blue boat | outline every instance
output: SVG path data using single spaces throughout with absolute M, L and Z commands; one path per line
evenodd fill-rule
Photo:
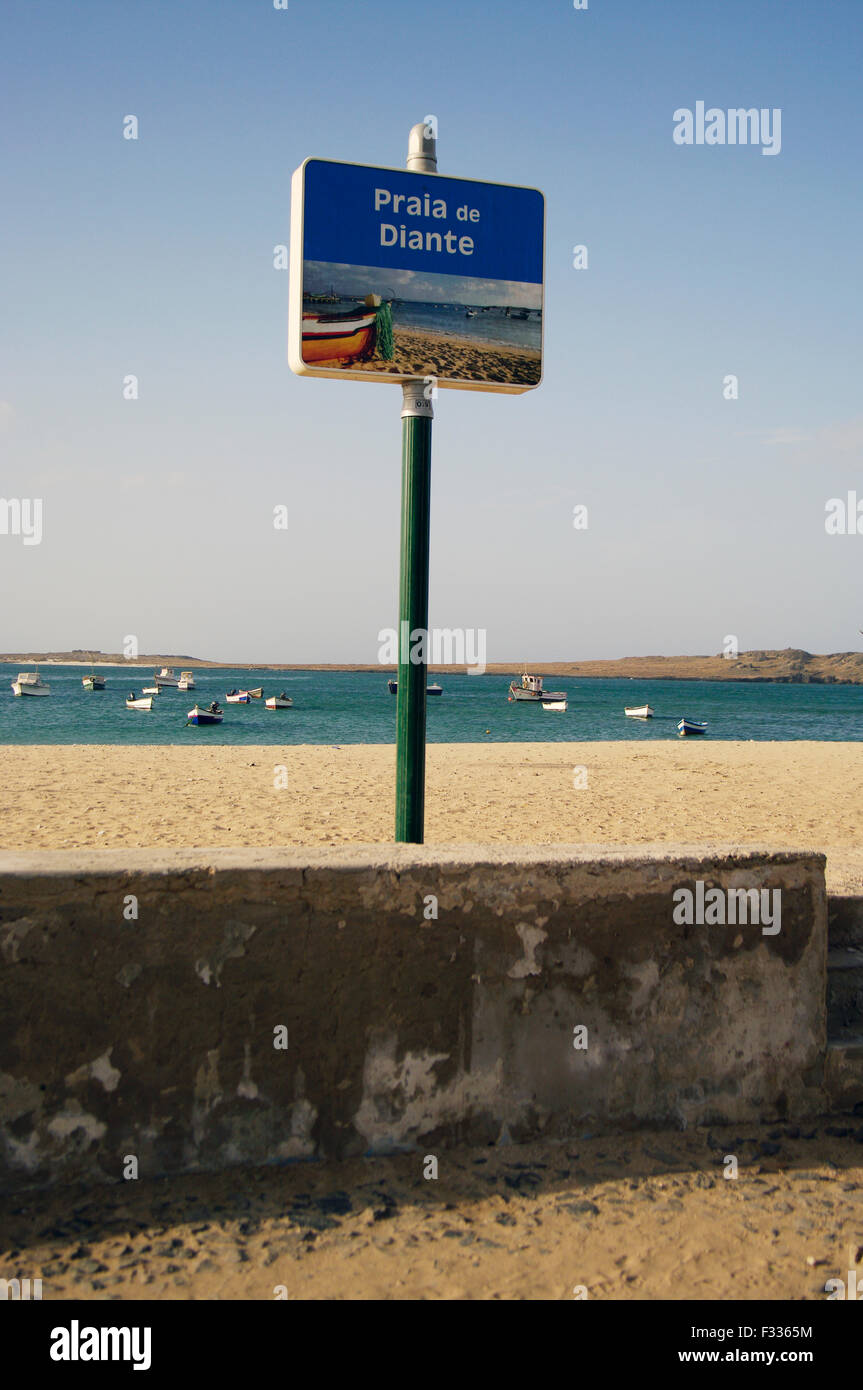
M 188 722 L 193 725 L 206 725 L 221 724 L 223 716 L 223 712 L 217 702 L 213 701 L 205 710 L 196 704 L 188 714 Z
M 680 736 L 695 735 L 702 735 L 706 733 L 707 727 L 707 722 L 696 721 L 685 718 L 681 718 L 677 725 Z

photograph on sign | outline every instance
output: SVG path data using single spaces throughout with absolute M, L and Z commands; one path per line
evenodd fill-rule
M 293 176 L 289 360 L 298 374 L 396 381 L 433 376 L 439 386 L 518 393 L 538 386 L 542 376 L 544 199 L 538 190 L 310 159 Z

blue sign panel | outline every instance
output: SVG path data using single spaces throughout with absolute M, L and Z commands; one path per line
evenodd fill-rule
M 305 164 L 304 259 L 339 262 L 539 284 L 543 281 L 544 198 L 538 190 L 312 159 Z
M 291 263 L 290 361 L 294 371 L 305 374 L 399 381 L 433 377 L 440 386 L 519 392 L 540 384 L 543 320 L 544 198 L 538 190 L 421 173 L 310 159 L 294 174 Z

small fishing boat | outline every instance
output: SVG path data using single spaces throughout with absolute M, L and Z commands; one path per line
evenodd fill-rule
M 520 687 L 514 679 L 510 684 L 508 700 L 512 701 L 545 702 L 554 702 L 565 701 L 567 697 L 566 692 L 550 692 L 544 690 L 542 677 L 529 675 L 526 671 L 522 674 Z
M 41 677 L 38 671 L 19 673 L 15 681 L 10 684 L 15 697 L 32 696 L 48 696 L 50 692 L 50 685 L 42 681 Z
M 426 687 L 426 692 L 427 696 L 439 696 L 443 694 L 443 688 L 436 682 Z M 397 695 L 398 687 L 397 679 L 389 679 L 387 683 L 388 692 L 392 695 Z
M 625 707 L 625 716 L 631 718 L 647 719 L 653 716 L 654 712 L 653 708 L 647 704 L 644 705 L 635 707 Z
M 234 689 L 226 693 L 226 702 L 236 704 L 246 704 L 250 703 L 250 693 L 246 691 Z
M 137 697 L 134 691 L 131 691 L 127 697 L 125 703 L 127 709 L 151 711 L 153 703 L 153 696 Z
M 271 710 L 286 709 L 292 707 L 292 699 L 283 690 L 280 695 L 267 698 L 265 704 L 266 709 Z
M 702 735 L 706 733 L 707 725 L 707 721 L 696 721 L 685 718 L 681 718 L 677 725 L 678 731 L 680 736 L 696 735 Z
M 247 692 L 252 699 L 261 699 L 263 696 L 263 690 L 261 686 L 257 688 L 248 690 Z
M 187 719 L 189 723 L 196 726 L 203 725 L 213 725 L 221 723 L 223 718 L 223 712 L 217 701 L 213 701 L 205 710 L 196 704 L 188 713 Z
M 339 313 L 318 313 L 304 312 L 302 319 L 302 356 L 304 362 L 336 360 L 344 362 L 371 357 L 374 353 L 376 338 L 376 314 L 367 312 L 359 306 L 352 310 Z
M 468 318 L 475 318 L 477 315 L 477 311 L 470 308 L 466 310 L 465 317 Z
M 178 683 L 178 688 L 181 692 L 195 689 L 195 681 L 192 671 L 182 671 Z
M 563 712 L 567 711 L 567 702 L 565 699 L 561 700 L 549 700 L 542 700 L 542 706 L 544 710 Z
M 157 696 L 160 692 L 159 686 L 144 687 L 142 691 L 143 696 L 150 695 Z
M 153 681 L 155 686 L 159 688 L 178 688 L 179 682 L 172 669 L 163 667 L 158 673 L 154 673 Z

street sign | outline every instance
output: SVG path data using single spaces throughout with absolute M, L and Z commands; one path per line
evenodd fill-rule
M 293 175 L 289 331 L 289 363 L 297 374 L 370 381 L 406 382 L 432 378 L 440 387 L 518 393 L 538 387 L 542 374 L 544 223 L 544 197 L 538 190 L 437 175 L 308 158 Z

